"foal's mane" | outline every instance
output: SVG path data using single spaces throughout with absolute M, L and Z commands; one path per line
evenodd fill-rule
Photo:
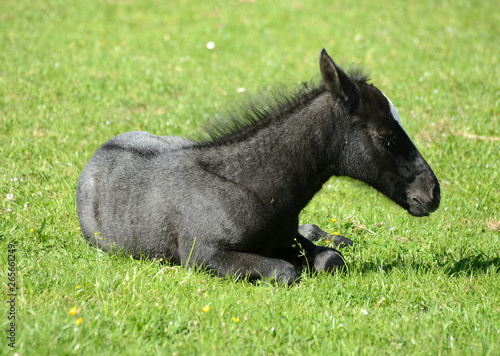
M 235 107 L 230 111 L 218 116 L 202 129 L 206 133 L 197 142 L 194 146 L 201 147 L 207 147 L 220 146 L 240 141 L 251 136 L 257 131 L 262 128 L 268 126 L 272 123 L 285 117 L 289 114 L 297 110 L 305 107 L 315 98 L 327 90 L 322 80 L 318 82 L 312 80 L 291 88 L 282 85 L 262 93 L 256 96 L 251 96 Z M 357 83 L 365 83 L 369 80 L 369 76 L 361 67 L 355 66 L 351 66 L 347 73 L 351 80 Z

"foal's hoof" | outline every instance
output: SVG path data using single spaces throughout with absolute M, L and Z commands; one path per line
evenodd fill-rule
M 314 269 L 319 272 L 324 271 L 331 273 L 338 271 L 343 271 L 345 268 L 345 263 L 342 255 L 339 251 L 332 249 L 328 248 L 324 248 L 315 256 L 314 265 Z
M 353 241 L 345 237 L 340 235 L 336 235 L 334 238 L 334 248 L 341 248 L 345 247 L 352 246 L 354 245 Z

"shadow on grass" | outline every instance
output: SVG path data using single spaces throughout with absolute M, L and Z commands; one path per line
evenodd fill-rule
M 432 261 L 426 261 L 418 260 L 413 257 L 406 258 L 399 255 L 392 261 L 388 262 L 384 261 L 366 262 L 360 264 L 358 268 L 362 273 L 377 272 L 391 273 L 393 269 L 406 270 L 410 269 L 420 272 L 428 272 L 434 270 L 442 270 L 447 274 L 451 276 L 458 274 L 487 273 L 493 268 L 500 272 L 500 257 L 491 257 L 481 252 L 474 253 L 466 255 L 462 255 L 458 258 L 451 253 L 434 255 Z
M 472 273 L 470 272 L 479 273 L 487 273 L 493 266 L 500 270 L 500 257 L 491 258 L 487 256 L 482 252 L 477 255 L 463 257 L 459 260 L 454 262 L 454 265 L 447 271 L 449 275 L 453 275 L 457 273 L 463 273 L 461 272 Z

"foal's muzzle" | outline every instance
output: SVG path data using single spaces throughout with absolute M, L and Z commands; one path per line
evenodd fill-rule
M 419 217 L 426 216 L 438 209 L 440 202 L 440 186 L 438 181 L 432 171 L 424 171 L 418 175 L 413 183 L 407 188 L 407 202 L 408 206 L 407 210 L 411 215 Z

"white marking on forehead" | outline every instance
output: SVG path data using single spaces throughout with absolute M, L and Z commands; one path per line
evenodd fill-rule
M 393 104 L 391 100 L 384 94 L 383 94 L 386 98 L 388 101 L 390 108 L 391 113 L 394 119 L 398 122 L 401 127 L 402 128 L 404 129 L 402 125 L 400 117 L 397 109 Z
M 397 122 L 406 134 L 408 138 L 412 141 L 408 134 L 404 128 L 401 121 L 399 114 L 397 109 L 389 98 L 382 93 L 387 100 L 389 104 L 390 108 L 391 114 L 396 122 Z
M 383 97 L 384 95 L 385 97 L 389 103 L 389 108 L 391 108 L 391 114 L 393 119 L 396 120 L 396 121 L 403 130 L 408 138 L 410 137 L 403 126 L 403 122 L 402 124 L 401 119 L 399 116 L 399 112 L 398 111 L 390 99 L 383 93 L 382 92 Z

